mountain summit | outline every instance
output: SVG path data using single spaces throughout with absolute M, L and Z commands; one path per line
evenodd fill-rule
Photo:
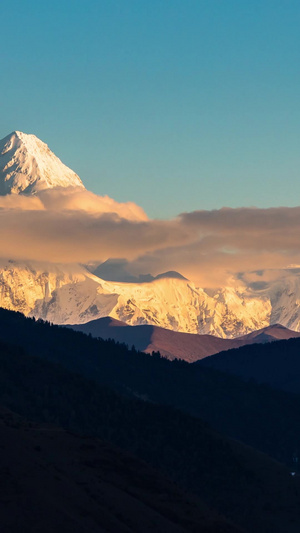
M 0 195 L 4 195 L 12 193 L 17 194 L 33 194 L 44 189 L 58 187 L 78 187 L 85 188 L 78 175 L 65 165 L 61 161 L 48 147 L 48 146 L 34 135 L 15 131 L 0 141 Z

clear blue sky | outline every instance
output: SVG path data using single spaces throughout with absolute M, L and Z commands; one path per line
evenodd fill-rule
M 169 217 L 183 211 L 254 205 L 259 206 L 300 205 L 300 0 L 79 0 L 42 2 L 34 0 L 1 2 L 0 58 L 0 92 L 1 102 L 0 139 L 15 129 L 40 136 L 61 159 L 81 176 L 87 188 L 99 194 L 106 194 L 120 201 L 132 200 L 142 206 L 151 217 Z

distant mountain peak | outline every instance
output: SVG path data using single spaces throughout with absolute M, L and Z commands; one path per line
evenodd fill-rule
M 26 134 L 19 131 L 15 131 L 0 141 L 0 195 L 12 194 L 34 194 L 40 190 L 57 187 L 85 187 L 77 174 L 61 162 L 61 161 L 49 148 L 46 144 L 33 134 Z
M 135 275 L 130 273 L 129 264 L 127 260 L 123 258 L 117 259 L 109 259 L 96 267 L 87 267 L 92 273 L 103 280 L 126 283 L 148 283 L 157 280 L 168 278 L 186 280 L 187 282 L 187 279 L 179 273 L 175 271 L 168 271 L 154 276 L 150 274 L 143 274 Z
M 156 280 L 161 279 L 168 278 L 179 279 L 189 281 L 183 275 L 178 272 L 174 271 L 168 271 L 157 275 L 155 278 Z

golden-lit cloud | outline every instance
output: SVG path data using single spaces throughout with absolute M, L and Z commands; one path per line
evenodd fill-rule
M 76 262 L 101 261 L 111 257 L 125 256 L 130 260 L 147 251 L 152 251 L 165 247 L 166 243 L 175 245 L 179 236 L 183 239 L 184 228 L 179 227 L 177 232 L 172 222 L 150 221 L 142 209 L 134 203 L 119 203 L 107 197 L 97 196 L 84 190 L 58 188 L 44 191 L 33 197 L 14 195 L 5 196 L 0 199 L 0 222 L 1 226 L 0 239 L 1 256 L 13 259 L 26 259 L 58 262 Z
M 132 202 L 120 203 L 107 196 L 99 196 L 85 189 L 78 187 L 66 188 L 59 187 L 51 189 L 45 189 L 38 193 L 39 198 L 46 209 L 53 211 L 68 211 L 72 210 L 79 211 L 83 211 L 92 214 L 98 215 L 102 213 L 115 213 L 120 217 L 129 220 L 148 220 L 147 215 L 141 207 Z
M 40 199 L 36 196 L 32 196 L 30 197 L 23 195 L 10 194 L 10 195 L 0 196 L 0 209 L 15 209 L 32 211 L 35 210 L 44 210 L 44 206 Z
M 44 191 L 33 197 L 14 195 L 0 197 L 0 242 L 1 256 L 12 259 L 25 259 L 56 262 L 101 262 L 111 258 L 124 258 L 127 262 L 127 267 L 132 274 L 156 274 L 168 270 L 175 270 L 205 286 L 218 285 L 233 275 L 237 278 L 237 273 L 267 268 L 276 269 L 286 267 L 291 264 L 300 264 L 300 207 L 263 209 L 252 208 L 215 210 L 184 213 L 171 220 L 149 220 L 143 210 L 133 203 L 119 203 L 107 197 L 100 197 L 87 191 L 74 188 L 70 190 L 53 189 Z

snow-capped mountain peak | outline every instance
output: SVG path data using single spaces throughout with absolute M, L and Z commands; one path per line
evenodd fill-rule
M 49 148 L 48 146 L 34 135 L 30 134 L 26 134 L 19 131 L 15 131 L 0 141 L 0 195 L 11 194 L 34 194 L 39 191 L 44 189 L 58 187 L 78 187 L 85 188 L 78 175 L 65 165 L 61 161 Z

